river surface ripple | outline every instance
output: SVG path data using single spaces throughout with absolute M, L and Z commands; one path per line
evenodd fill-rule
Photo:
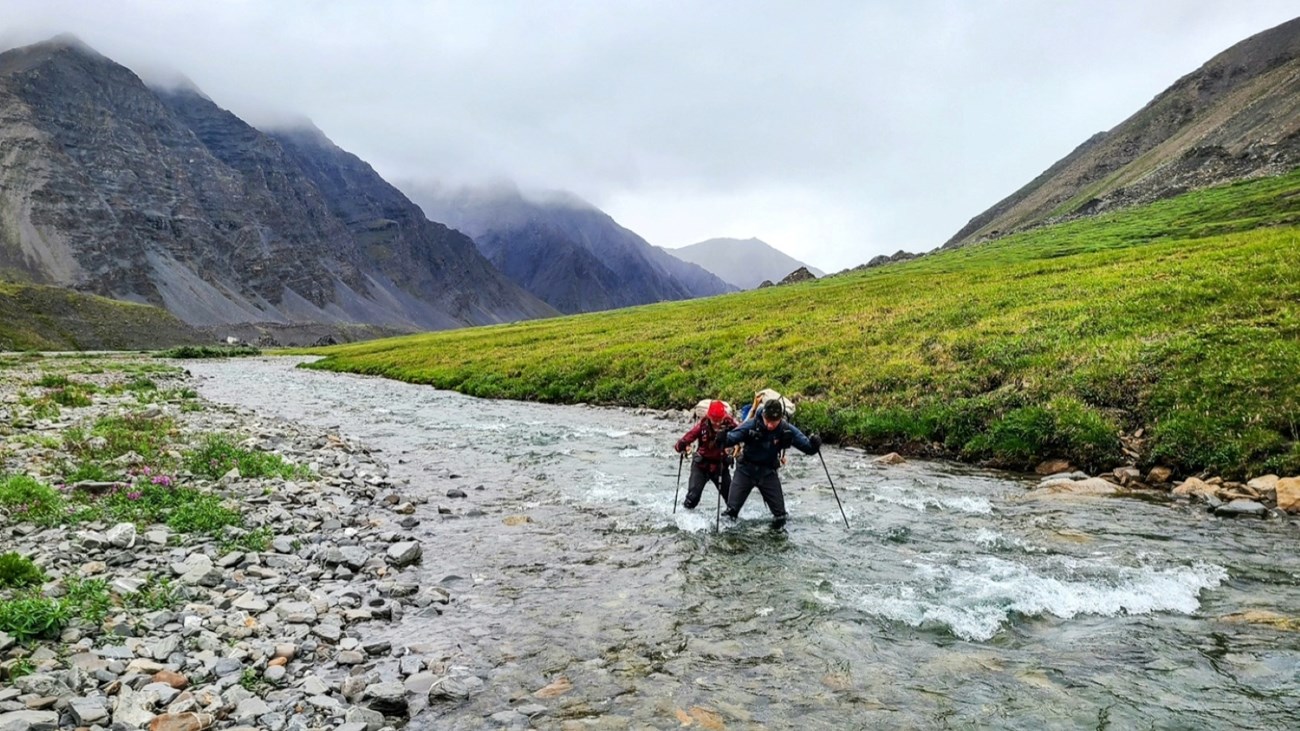
M 1132 499 L 1026 500 L 1023 476 L 931 461 L 879 469 L 861 452 L 827 447 L 824 454 L 852 527 L 846 532 L 819 460 L 796 453 L 783 475 L 791 520 L 785 533 L 770 531 L 758 492 L 752 495 L 737 526 L 714 533 L 715 501 L 707 492 L 699 510 L 671 512 L 678 461 L 670 445 L 689 425 L 618 409 L 485 400 L 378 378 L 305 371 L 285 357 L 190 364 L 206 398 L 321 428 L 333 428 L 382 451 L 404 492 L 430 496 L 415 532 L 425 548 L 421 579 L 448 586 L 455 599 L 442 616 L 415 614 L 373 632 L 462 664 L 486 678 L 487 689 L 463 704 L 421 711 L 412 728 L 473 729 L 491 726 L 488 716 L 522 703 L 546 705 L 530 728 L 670 729 L 677 728 L 796 729 L 936 728 L 1089 729 L 1296 728 L 1300 718 L 1300 633 L 1222 618 L 1251 609 L 1300 616 L 1300 529 L 1290 521 L 1222 520 L 1188 507 Z M 563 676 L 574 689 L 540 701 L 533 693 Z M 510 526 L 504 518 L 520 514 L 532 521 Z M 450 488 L 464 489 L 468 499 L 446 498 Z

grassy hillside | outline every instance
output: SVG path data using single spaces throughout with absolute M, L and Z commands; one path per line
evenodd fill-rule
M 488 397 L 679 407 L 711 395 L 742 402 L 767 385 L 797 397 L 797 423 L 827 437 L 880 449 L 901 447 L 1023 467 L 1049 456 L 1064 456 L 1091 468 L 1105 468 L 1122 462 L 1120 435 L 1142 434 L 1127 443 L 1141 452 L 1143 464 L 1164 463 L 1186 473 L 1209 469 L 1229 475 L 1300 469 L 1300 183 L 1300 173 L 1194 193 L 1139 209 L 1088 219 L 851 275 L 706 299 L 525 323 L 422 335 L 328 348 L 319 368 L 377 374 Z
M 180 344 L 202 342 L 205 338 L 164 310 L 153 307 L 123 302 L 52 287 L 0 282 L 0 350 L 28 350 L 125 349 L 152 348 Z

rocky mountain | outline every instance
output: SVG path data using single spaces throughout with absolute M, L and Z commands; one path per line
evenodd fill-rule
M 314 127 L 265 133 L 250 126 L 191 87 L 150 89 L 132 72 L 71 38 L 60 38 L 0 54 L 0 277 L 97 293 L 117 299 L 160 305 L 189 324 L 272 323 L 370 324 L 409 330 L 447 328 L 551 315 L 556 312 L 503 277 L 479 254 L 469 238 L 425 219 L 420 210 L 361 160 L 337 148 Z
M 1162 92 L 1142 109 L 1110 131 L 1098 133 L 1015 193 L 970 221 L 945 244 L 945 248 L 958 247 L 1071 217 L 1085 216 L 1171 196 L 1194 189 L 1252 177 L 1278 175 L 1300 166 L 1300 17 L 1246 39 L 1218 55 Z
M 403 186 L 422 207 L 429 218 L 441 221 L 471 236 L 485 256 L 510 279 L 564 313 L 589 312 L 669 300 L 679 300 L 725 293 L 735 288 L 701 268 L 673 257 L 621 226 L 603 211 L 572 195 L 559 193 L 527 197 L 512 185 L 450 189 L 430 184 L 410 183 Z
M 740 289 L 754 289 L 763 281 L 779 281 L 787 275 L 801 268 L 805 268 L 817 277 L 824 276 L 823 272 L 787 255 L 758 238 L 743 239 L 725 238 L 716 238 L 675 249 L 665 249 L 673 256 L 700 266 Z

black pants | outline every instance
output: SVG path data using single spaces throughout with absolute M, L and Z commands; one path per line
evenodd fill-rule
M 705 483 L 710 481 L 714 483 L 725 502 L 728 497 L 731 480 L 731 475 L 724 463 L 705 460 L 697 455 L 693 459 L 688 484 L 688 491 L 683 506 L 687 509 L 693 509 L 697 506 L 701 499 Z
M 736 518 L 753 488 L 757 487 L 772 516 L 774 526 L 783 525 L 787 516 L 781 484 L 777 470 L 742 461 L 737 466 L 735 476 L 728 495 L 726 516 Z

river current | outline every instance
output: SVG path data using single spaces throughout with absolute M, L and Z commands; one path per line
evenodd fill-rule
M 715 531 L 716 495 L 709 486 L 699 509 L 673 511 L 678 459 L 671 445 L 691 424 L 631 410 L 487 400 L 377 378 L 298 370 L 293 359 L 244 359 L 189 364 L 208 399 L 339 432 L 381 451 L 403 493 L 429 496 L 413 534 L 424 544 L 421 581 L 446 586 L 454 598 L 442 613 L 413 613 L 374 632 L 457 663 L 485 679 L 485 689 L 465 702 L 422 710 L 410 727 L 455 730 L 493 727 L 492 714 L 520 705 L 545 706 L 528 729 L 959 729 L 1279 729 L 1300 727 L 1300 632 L 1239 618 L 1300 615 L 1300 528 L 1293 521 L 1223 520 L 1186 505 L 1125 498 L 1026 498 L 1031 478 L 925 460 L 879 468 L 863 452 L 826 447 L 823 454 L 851 527 L 846 530 L 820 459 L 793 452 L 782 474 L 790 520 L 784 531 L 772 531 L 758 491 L 751 495 L 738 524 Z

